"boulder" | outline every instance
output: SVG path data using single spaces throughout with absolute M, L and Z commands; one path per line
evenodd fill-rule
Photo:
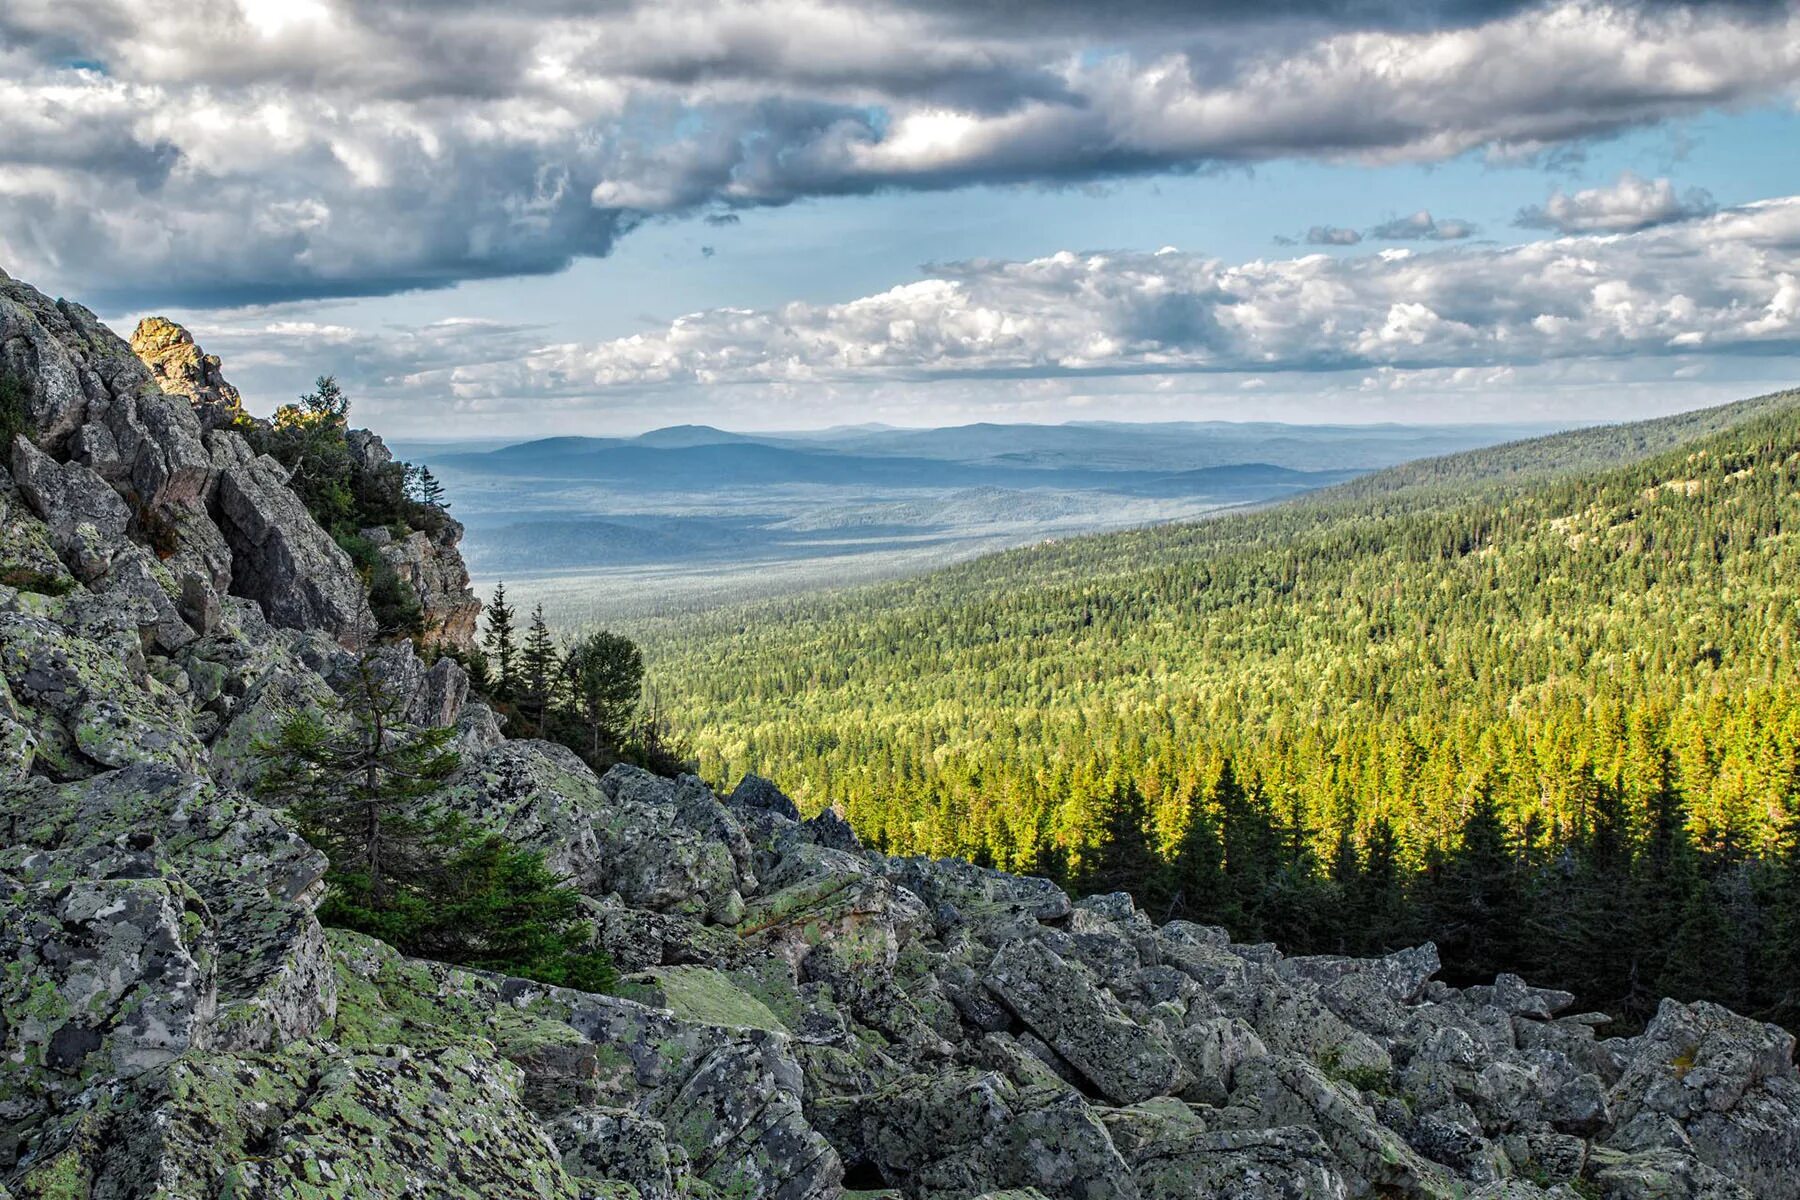
M 50 542 L 64 563 L 84 582 L 91 582 L 105 573 L 115 555 L 124 548 L 132 516 L 125 503 L 101 475 L 79 463 L 58 463 L 23 437 L 17 437 L 11 449 L 11 471 L 19 490 L 48 528 Z
M 1068 963 L 1038 940 L 1014 942 L 995 955 L 982 976 L 985 987 L 1099 1092 L 1114 1103 L 1127 1104 L 1180 1090 L 1187 1081 L 1186 1072 L 1169 1046 L 1155 1033 L 1130 1021 L 1104 991 L 1095 985 L 1082 970 Z
M 1631 1042 L 1624 1072 L 1609 1094 L 1614 1128 L 1607 1144 L 1631 1152 L 1663 1150 L 1689 1154 L 1761 1200 L 1792 1194 L 1795 1162 L 1800 1162 L 1800 1075 L 1794 1063 L 1795 1036 L 1777 1026 L 1748 1019 L 1707 1001 L 1685 1004 L 1665 999 L 1644 1034 Z

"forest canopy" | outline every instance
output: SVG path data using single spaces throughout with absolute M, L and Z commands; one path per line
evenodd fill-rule
M 1235 919 L 1237 937 L 1276 936 L 1293 949 L 1371 949 L 1430 933 L 1431 904 L 1491 903 L 1479 896 L 1430 898 L 1428 883 L 1453 875 L 1479 892 L 1469 852 L 1489 856 L 1520 901 L 1616 850 L 1640 877 L 1654 853 L 1687 872 L 1660 901 L 1668 930 L 1719 923 L 1741 947 L 1717 998 L 1791 1016 L 1793 1001 L 1754 959 L 1779 941 L 1781 862 L 1793 856 L 1800 799 L 1800 545 L 1800 397 L 1791 394 L 1657 422 L 1595 430 L 1401 467 L 1302 502 L 1209 522 L 1079 539 L 1014 551 L 901 584 L 688 618 L 646 630 L 650 683 L 709 778 L 725 782 L 748 770 L 772 777 L 810 810 L 835 803 L 865 837 L 889 852 L 955 855 L 1101 888 L 1124 881 L 1166 908 L 1197 903 L 1173 881 L 1185 847 L 1220 845 L 1221 870 L 1261 863 L 1204 916 Z M 1349 929 L 1344 894 L 1373 864 L 1392 892 Z M 1556 963 L 1526 963 L 1524 949 L 1476 954 L 1479 964 L 1559 976 Z M 1117 839 L 1139 827 L 1148 858 L 1121 873 Z

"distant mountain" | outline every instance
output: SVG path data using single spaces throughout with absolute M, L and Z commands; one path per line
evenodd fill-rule
M 665 448 L 676 448 L 718 444 L 751 442 L 762 440 L 753 436 L 735 433 L 704 425 L 686 424 L 655 429 L 628 440 L 635 445 Z

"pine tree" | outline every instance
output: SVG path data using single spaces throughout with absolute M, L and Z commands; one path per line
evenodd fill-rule
M 485 607 L 486 630 L 483 642 L 491 678 L 492 696 L 496 701 L 507 702 L 513 699 L 517 682 L 517 651 L 514 641 L 515 610 L 506 603 L 504 582 L 496 584 L 492 598 Z

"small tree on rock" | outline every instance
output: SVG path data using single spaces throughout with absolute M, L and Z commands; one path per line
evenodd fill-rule
M 319 920 L 376 936 L 406 953 L 518 975 L 589 991 L 606 991 L 614 976 L 606 954 L 586 948 L 592 931 L 582 916 L 582 899 L 546 868 L 542 857 L 431 803 L 459 765 L 451 728 L 413 728 L 400 719 L 407 698 L 391 693 L 373 655 L 360 659 L 342 712 L 328 717 L 313 711 L 298 712 L 256 749 L 265 769 L 257 788 L 259 795 L 286 806 L 306 838 L 330 860 Z
M 517 650 L 514 639 L 515 609 L 506 603 L 505 585 L 501 582 L 496 584 L 492 597 L 485 607 L 486 629 L 483 641 L 494 699 L 503 702 L 512 700 L 517 679 Z

